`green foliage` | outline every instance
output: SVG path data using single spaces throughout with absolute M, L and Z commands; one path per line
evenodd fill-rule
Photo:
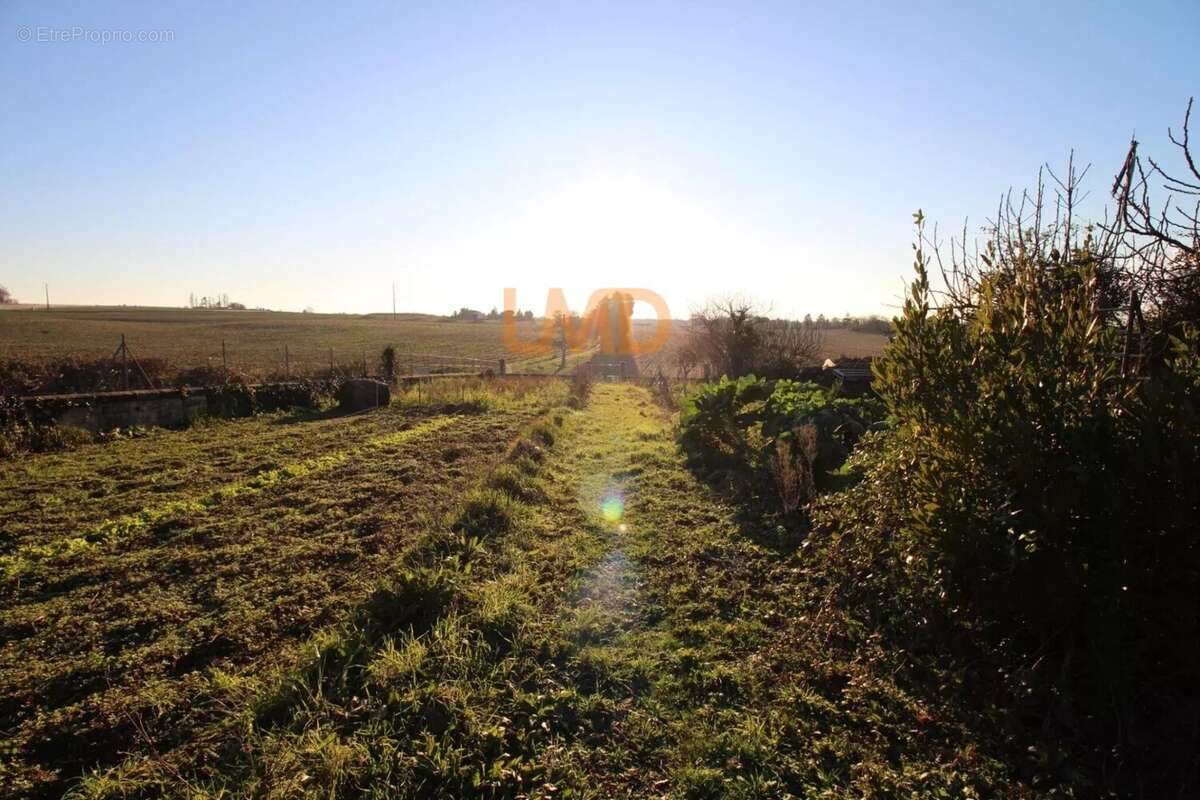
M 1131 746 L 1131 731 L 1165 730 L 1195 711 L 1197 622 L 1192 610 L 1198 595 L 1195 525 L 1200 467 L 1196 340 L 1176 341 L 1175 352 L 1148 375 L 1120 374 L 1121 328 L 1102 321 L 1099 288 L 1102 267 L 1085 244 L 1067 256 L 1026 252 L 1001 268 L 985 257 L 974 308 L 935 308 L 928 278 L 928 257 L 916 246 L 916 274 L 888 350 L 874 364 L 878 390 L 898 421 L 899 444 L 911 461 L 902 490 L 903 538 L 911 551 L 933 562 L 950 603 L 964 603 L 980 615 L 995 641 L 1010 641 L 1022 662 L 1019 672 L 1043 719 L 1071 719 L 1073 729 Z
M 0 459 L 11 458 L 22 452 L 48 452 L 70 449 L 91 442 L 94 438 L 90 432 L 82 429 L 55 425 L 39 413 L 38 408 L 16 397 L 0 394 Z
M 843 398 L 815 383 L 786 380 L 768 381 L 751 375 L 737 379 L 723 378 L 717 382 L 703 385 L 685 399 L 681 415 L 679 441 L 693 466 L 738 496 L 765 498 L 773 506 L 777 496 L 787 514 L 812 497 L 812 479 L 824 480 L 824 474 L 840 467 L 850 449 L 868 428 L 883 421 L 883 405 L 875 398 Z
M 209 415 L 230 418 L 250 416 L 257 413 L 267 413 L 296 408 L 317 409 L 336 393 L 336 382 L 305 380 L 297 380 L 252 386 L 241 381 L 227 382 L 205 388 Z
M 454 531 L 473 536 L 485 537 L 504 533 L 510 530 L 525 509 L 521 502 L 500 491 L 493 489 L 481 489 L 470 494 L 464 501 L 461 510 L 451 527 Z
M 507 463 L 499 466 L 487 480 L 488 486 L 503 492 L 516 499 L 525 502 L 535 501 L 544 495 L 544 490 L 537 479 L 532 473 L 537 469 L 529 470 L 527 464 L 524 468 L 515 464 Z

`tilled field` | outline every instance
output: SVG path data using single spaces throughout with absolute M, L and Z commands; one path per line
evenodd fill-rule
M 221 684 L 281 667 L 316 630 L 338 622 L 422 531 L 440 521 L 465 491 L 497 462 L 523 427 L 546 408 L 548 391 L 489 410 L 487 404 L 402 408 L 356 417 L 302 419 L 274 417 L 220 424 L 11 463 L 0 468 L 3 518 L 3 599 L 0 603 L 0 713 L 6 745 L 0 753 L 0 783 L 20 794 L 54 796 L 88 768 L 112 766 L 131 750 L 172 747 L 220 703 Z

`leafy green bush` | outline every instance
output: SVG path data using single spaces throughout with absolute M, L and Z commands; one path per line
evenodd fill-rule
M 295 408 L 305 408 L 312 409 L 319 408 L 322 402 L 331 396 L 330 388 L 317 381 L 301 380 L 281 383 L 265 384 L 256 388 L 254 392 L 254 407 L 257 412 L 270 412 Z
M 1085 243 L 1068 254 L 1029 249 L 983 259 L 973 304 L 936 307 L 929 283 L 926 254 L 917 246 L 916 273 L 890 348 L 875 362 L 876 386 L 898 421 L 897 443 L 910 465 L 896 504 L 903 509 L 899 534 L 907 551 L 930 561 L 949 605 L 966 606 L 981 619 L 990 640 L 1013 649 L 1022 700 L 1043 724 L 1064 723 L 1067 732 L 1127 748 L 1123 757 L 1169 761 L 1180 753 L 1149 743 L 1171 741 L 1194 755 L 1198 638 L 1196 598 L 1200 596 L 1196 525 L 1200 486 L 1199 339 L 1176 340 L 1173 353 L 1143 373 L 1121 369 L 1122 327 L 1102 319 L 1102 263 Z
M 825 474 L 840 467 L 852 447 L 868 428 L 883 421 L 884 407 L 876 398 L 844 398 L 814 383 L 786 380 L 768 381 L 751 375 L 703 385 L 684 400 L 680 425 L 680 442 L 693 467 L 736 496 L 759 498 L 789 514 L 811 498 L 816 483 L 822 481 Z
M 240 381 L 223 383 L 206 388 L 208 412 L 211 416 L 234 418 L 250 416 L 257 413 L 267 413 L 294 408 L 319 408 L 324 401 L 329 400 L 335 390 L 332 382 L 304 380 L 250 386 Z

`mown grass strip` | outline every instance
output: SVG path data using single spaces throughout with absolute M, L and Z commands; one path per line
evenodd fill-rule
M 393 571 L 380 581 L 349 618 L 314 633 L 306 656 L 290 669 L 214 685 L 213 706 L 225 709 L 197 728 L 193 744 L 203 742 L 198 751 L 221 753 L 219 768 L 203 767 L 196 780 L 217 795 L 244 796 L 269 786 L 276 790 L 294 778 L 305 785 L 309 768 L 330 797 L 351 776 L 337 765 L 329 772 L 308 765 L 307 733 L 298 732 L 308 719 L 352 707 L 380 709 L 383 703 L 397 719 L 407 718 L 411 703 L 428 704 L 434 714 L 442 701 L 428 691 L 431 671 L 501 667 L 507 661 L 492 651 L 515 637 L 534 610 L 525 595 L 533 591 L 534 571 L 527 566 L 509 575 L 538 514 L 537 503 L 523 501 L 520 496 L 545 499 L 546 455 L 554 445 L 564 412 L 549 414 L 529 427 L 509 448 L 502 462 L 484 476 L 434 528 L 396 559 Z M 67 796 L 88 797 L 176 794 L 183 774 L 198 766 L 180 752 L 178 767 L 159 755 L 131 754 L 120 765 L 91 772 Z M 520 757 L 506 761 L 506 768 L 519 769 Z M 287 766 L 273 763 L 282 747 Z M 307 763 L 301 769 L 290 761 L 294 756 Z M 554 535 L 551 540 L 567 549 L 574 549 Z M 436 771 L 432 778 L 447 779 Z
M 303 460 L 259 473 L 248 479 L 234 482 L 196 498 L 169 501 L 114 520 L 108 520 L 80 535 L 44 544 L 23 547 L 11 554 L 0 557 L 0 575 L 9 580 L 26 571 L 37 562 L 67 555 L 137 534 L 168 518 L 186 514 L 203 513 L 234 498 L 260 492 L 283 482 L 331 470 L 360 455 L 404 443 L 415 438 L 439 431 L 462 419 L 462 415 L 449 415 L 428 420 L 415 426 L 371 439 L 359 446 Z

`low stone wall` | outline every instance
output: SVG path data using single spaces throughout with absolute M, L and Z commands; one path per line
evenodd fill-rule
M 178 427 L 206 413 L 208 409 L 207 397 L 203 389 L 187 390 L 171 389 L 102 393 L 44 396 L 23 398 L 35 417 L 51 421 L 58 425 L 76 427 L 96 432 L 136 426 Z
M 228 395 L 221 401 L 221 388 L 211 389 L 196 387 L 184 389 L 169 389 L 35 396 L 21 398 L 35 422 L 82 428 L 96 433 L 120 428 L 139 427 L 179 427 L 207 414 L 226 415 L 230 413 Z M 276 390 L 270 408 L 278 407 L 280 390 L 295 389 L 299 384 L 293 383 L 258 384 L 248 387 L 259 393 L 259 400 L 265 390 Z M 252 407 L 247 399 L 245 413 L 250 413 Z

